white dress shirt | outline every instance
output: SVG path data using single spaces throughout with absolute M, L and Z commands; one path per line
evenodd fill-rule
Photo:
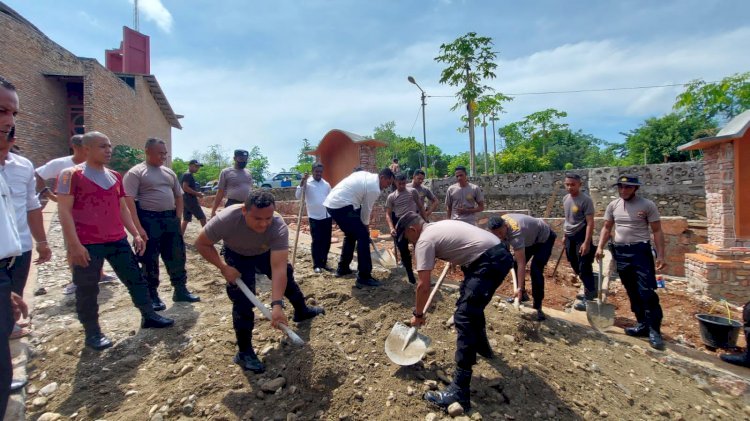
M 61 172 L 65 169 L 72 167 L 76 165 L 74 161 L 72 156 L 64 156 L 66 157 L 57 158 L 52 160 L 41 166 L 36 169 L 36 173 L 44 180 L 54 179 L 56 181 Z
M 375 174 L 364 171 L 357 171 L 340 181 L 332 190 L 324 202 L 324 206 L 331 209 L 339 209 L 351 205 L 356 210 L 361 208 L 360 216 L 364 225 L 369 225 L 372 208 L 381 193 L 378 174 Z
M 320 181 L 316 181 L 311 178 L 306 182 L 305 197 L 305 201 L 307 208 L 307 214 L 310 219 L 321 220 L 328 218 L 329 215 L 323 203 L 327 196 L 331 190 L 330 184 L 322 178 Z M 302 194 L 302 190 L 300 186 L 297 186 L 295 194 L 296 199 L 300 199 Z
M 10 191 L 4 177 L 0 177 L 0 237 L 3 241 L 0 241 L 0 259 L 3 259 L 15 256 L 21 255 L 21 243 L 17 228 L 14 209 Z
M 0 173 L 4 178 L 10 190 L 13 206 L 15 210 L 16 224 L 21 242 L 22 252 L 30 251 L 33 247 L 31 232 L 28 223 L 28 212 L 42 207 L 36 195 L 36 188 L 35 171 L 33 165 L 28 159 L 9 152 L 4 165 L 0 165 Z

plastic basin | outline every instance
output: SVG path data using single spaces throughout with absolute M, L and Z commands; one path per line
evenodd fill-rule
M 707 314 L 696 314 L 699 323 L 701 339 L 705 345 L 714 348 L 735 348 L 742 325 L 738 320 L 731 320 L 725 317 Z

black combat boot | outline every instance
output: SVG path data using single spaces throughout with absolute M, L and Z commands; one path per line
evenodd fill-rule
M 313 318 L 321 314 L 325 314 L 324 308 L 316 306 L 307 306 L 304 311 L 299 311 L 295 310 L 295 315 L 294 313 L 293 321 L 297 323 L 305 321 Z
M 424 394 L 423 398 L 428 401 L 440 407 L 445 410 L 456 401 L 463 407 L 464 412 L 468 412 L 471 406 L 470 399 L 470 386 L 472 371 L 457 367 L 454 376 L 453 380 L 449 386 L 445 389 L 440 391 L 429 391 Z
M 174 320 L 160 315 L 153 310 L 151 311 L 142 311 L 142 319 L 141 328 L 165 328 L 174 325 Z
M 103 335 L 98 324 L 97 325 L 84 328 L 85 332 L 85 345 L 95 350 L 100 351 L 110 347 L 113 345 L 110 339 Z
M 636 337 L 649 337 L 649 328 L 646 323 L 641 322 L 637 322 L 636 326 L 630 327 L 624 329 L 626 335 Z
M 664 350 L 665 346 L 664 342 L 659 330 L 650 327 L 648 335 L 650 346 L 655 349 L 660 350 Z
M 233 360 L 236 364 L 240 365 L 244 370 L 252 371 L 254 373 L 259 374 L 264 372 L 265 368 L 264 364 L 260 361 L 255 353 L 251 348 L 249 352 L 238 352 L 235 356 Z
M 191 303 L 200 301 L 200 297 L 190 292 L 187 288 L 185 284 L 174 285 L 173 302 L 189 302 Z M 156 303 L 154 300 L 154 304 Z
M 750 332 L 746 332 L 745 335 L 747 344 L 744 353 L 734 355 L 726 354 L 721 355 L 720 358 L 724 361 L 731 364 L 747 367 L 750 367 Z
M 152 306 L 154 311 L 162 311 L 166 309 L 166 305 L 160 298 L 156 287 L 149 287 L 148 289 L 150 298 L 151 296 Z

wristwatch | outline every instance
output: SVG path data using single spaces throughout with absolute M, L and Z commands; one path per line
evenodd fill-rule
M 424 313 L 417 313 L 416 309 L 413 309 L 413 316 L 419 318 L 424 318 Z
M 274 306 L 278 305 L 282 307 L 282 309 L 285 308 L 285 304 L 283 300 L 279 299 L 281 300 L 275 300 L 271 302 L 271 308 L 273 309 Z

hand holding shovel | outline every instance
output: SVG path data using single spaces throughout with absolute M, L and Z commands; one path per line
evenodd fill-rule
M 236 279 L 236 284 L 253 304 L 268 320 L 272 320 L 272 316 L 271 312 L 246 285 L 241 279 Z M 293 344 L 300 346 L 305 344 L 304 340 L 302 339 L 292 330 L 285 324 L 278 323 L 278 326 L 290 339 Z

